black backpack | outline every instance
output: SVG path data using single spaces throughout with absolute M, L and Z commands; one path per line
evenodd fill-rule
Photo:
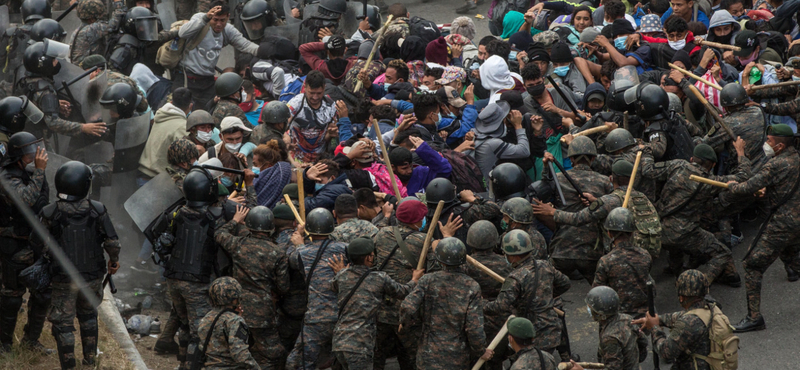
M 426 44 L 437 39 L 441 37 L 441 33 L 437 25 L 433 22 L 422 18 L 417 16 L 413 16 L 409 21 L 409 31 L 410 35 L 419 36 Z

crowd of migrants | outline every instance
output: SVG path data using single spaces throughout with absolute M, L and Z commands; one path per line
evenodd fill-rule
M 9 5 L 21 24 L 3 24 L 0 142 L 4 188 L 0 202 L 0 346 L 10 351 L 24 294 L 29 291 L 27 323 L 18 344 L 46 352 L 39 340 L 46 319 L 51 324 L 62 369 L 76 368 L 74 319 L 78 317 L 83 365 L 94 365 L 98 341 L 97 308 L 78 288 L 103 297 L 104 277 L 119 269 L 120 237 L 97 193 L 121 173 L 135 173 L 136 184 L 154 200 L 167 191 L 180 194 L 145 220 L 143 244 L 134 268 L 163 273 L 173 310 L 153 350 L 176 356 L 182 369 L 382 368 L 395 355 L 402 369 L 467 369 L 480 360 L 488 369 L 555 369 L 559 361 L 581 369 L 570 349 L 561 295 L 570 289 L 570 279 L 585 279 L 593 286 L 585 301 L 600 330 L 597 358 L 608 369 L 636 369 L 650 352 L 676 369 L 736 369 L 738 333 L 767 329 L 760 307 L 763 272 L 780 256 L 790 282 L 798 279 L 800 157 L 795 146 L 796 119 L 800 113 L 800 77 L 799 0 L 651 0 L 644 5 L 620 0 L 556 1 L 498 0 L 488 9 L 489 35 L 478 35 L 471 17 L 457 17 L 446 28 L 411 13 L 401 4 L 365 5 L 358 18 L 344 18 L 351 9 L 345 0 L 325 0 L 303 7 L 291 1 L 166 1 L 177 21 L 163 25 L 152 0 L 26 0 Z M 710 284 L 743 285 L 730 250 L 742 240 L 741 223 L 762 222 L 743 263 L 747 316 L 731 324 L 708 293 Z M 650 307 L 655 274 L 674 275 L 681 312 L 653 316 Z M 14 202 L 20 200 L 34 211 L 81 277 L 70 276 Z M 57 11 L 74 11 L 82 24 L 69 35 L 54 17 Z M 235 65 L 218 70 L 221 49 L 230 44 L 236 51 Z M 468 0 L 458 13 L 476 12 L 481 2 Z M 656 258 L 668 259 L 665 271 L 650 271 Z M 691 180 L 697 177 L 718 181 L 717 186 Z M 101 145 L 110 146 L 111 156 L 102 158 Z

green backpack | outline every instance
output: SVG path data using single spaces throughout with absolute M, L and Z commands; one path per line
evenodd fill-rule
M 659 216 L 656 209 L 643 193 L 636 191 L 632 191 L 628 207 L 634 214 L 634 219 L 637 230 L 634 234 L 634 244 L 648 251 L 654 259 L 659 256 L 661 249 L 661 232 L 662 230 Z M 613 193 L 619 197 L 621 201 L 624 201 L 625 191 L 621 189 L 615 189 Z

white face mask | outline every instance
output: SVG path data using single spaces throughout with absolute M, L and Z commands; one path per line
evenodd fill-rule
M 242 91 L 241 94 L 241 102 L 247 102 L 248 100 L 248 96 L 246 92 L 244 91 Z
M 242 145 L 242 143 L 238 143 L 234 144 L 226 143 L 225 146 L 225 148 L 229 151 L 233 153 L 237 153 L 239 149 Z
M 792 75 L 791 77 L 793 81 L 797 81 L 800 80 L 800 77 L 798 76 L 796 76 Z
M 205 143 L 212 139 L 212 131 L 205 132 L 203 131 L 197 131 L 197 135 L 196 136 L 199 142 Z
M 685 40 L 675 41 L 677 42 L 668 41 L 669 46 L 674 50 L 682 50 L 686 45 L 686 40 L 684 39 Z
M 774 157 L 775 153 L 774 149 L 766 142 L 763 145 L 763 150 L 767 158 L 768 157 L 769 158 Z

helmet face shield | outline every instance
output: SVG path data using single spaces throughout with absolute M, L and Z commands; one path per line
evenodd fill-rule
M 139 18 L 135 20 L 136 31 L 136 35 L 139 40 L 144 41 L 157 41 L 158 37 L 157 18 L 153 16 L 154 17 L 149 17 Z
M 48 57 L 60 59 L 65 59 L 69 56 L 70 46 L 66 44 L 54 40 L 48 39 L 44 39 L 44 55 Z
M 20 148 L 22 152 L 23 157 L 26 156 L 30 156 L 31 161 L 32 161 L 38 149 L 41 148 L 42 150 L 46 150 L 43 144 L 43 139 L 39 139 L 35 141 Z
M 628 89 L 627 89 L 624 94 L 624 100 L 626 104 L 630 106 L 633 103 L 637 100 L 637 92 L 638 88 L 636 87 L 632 87 Z
M 119 113 L 118 113 L 116 104 L 102 104 L 102 112 L 101 117 L 102 121 L 108 125 L 115 123 L 120 117 Z
M 27 97 L 23 97 L 23 101 L 22 112 L 26 118 L 34 124 L 38 124 L 43 119 L 44 115 L 42 111 L 34 104 L 27 99 Z
M 264 34 L 264 30 L 267 26 L 266 16 L 262 14 L 255 18 L 246 20 L 242 20 L 243 25 L 247 33 L 248 39 L 253 40 L 260 40 Z

